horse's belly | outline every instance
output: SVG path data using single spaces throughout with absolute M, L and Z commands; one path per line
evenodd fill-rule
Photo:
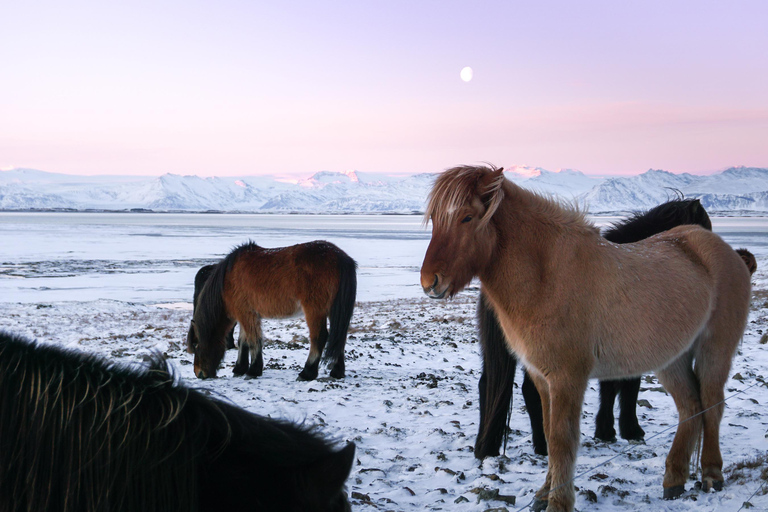
M 303 312 L 301 304 L 298 300 L 287 300 L 274 305 L 276 306 L 268 310 L 268 314 L 263 312 L 262 316 L 272 318 L 287 318 L 300 316 Z
M 663 368 L 683 354 L 689 351 L 700 334 L 700 329 L 678 338 L 667 339 L 635 337 L 630 344 L 615 344 L 607 342 L 596 350 L 596 362 L 590 377 L 602 380 L 607 380 L 634 377 Z

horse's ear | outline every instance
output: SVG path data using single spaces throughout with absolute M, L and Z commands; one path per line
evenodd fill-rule
M 325 501 L 329 501 L 340 492 L 350 473 L 354 460 L 355 448 L 355 444 L 350 442 L 341 450 L 330 454 L 315 464 L 309 469 L 308 482 L 314 483 L 317 487 L 314 491 Z
M 492 168 L 491 172 L 486 175 L 486 179 L 483 180 L 481 192 L 481 198 L 486 208 L 486 210 L 477 228 L 479 228 L 485 225 L 493 215 L 504 197 L 503 184 L 505 180 L 503 172 L 503 167 L 498 168 Z
M 699 212 L 703 210 L 703 206 L 701 204 L 699 199 L 694 199 L 691 204 L 691 209 L 694 215 L 698 214 Z

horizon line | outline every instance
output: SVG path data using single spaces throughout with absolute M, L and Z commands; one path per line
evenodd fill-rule
M 51 171 L 21 166 L 0 166 L 0 172 L 27 171 L 32 171 L 55 175 L 85 177 L 155 178 L 170 175 L 175 175 L 185 177 L 214 178 L 232 178 L 261 177 L 287 181 L 304 181 L 322 173 L 345 175 L 352 173 L 359 173 L 392 177 L 408 177 L 423 174 L 437 174 L 445 170 L 413 172 L 380 172 L 357 169 L 338 171 L 325 169 L 303 173 L 265 173 L 243 174 L 208 174 L 186 173 L 169 171 L 161 173 L 144 174 L 140 173 L 130 174 L 104 172 L 100 173 L 84 173 Z M 513 174 L 534 176 L 533 172 L 538 171 L 543 171 L 556 174 L 565 171 L 574 171 L 593 178 L 609 178 L 638 176 L 653 171 L 660 171 L 678 175 L 687 174 L 697 176 L 706 176 L 720 173 L 732 169 L 752 168 L 757 169 L 768 169 L 768 166 L 746 165 L 730 165 L 723 168 L 697 172 L 685 171 L 678 171 L 652 167 L 643 171 L 624 173 L 589 172 L 567 167 L 550 170 L 540 166 L 522 165 L 500 166 Z M 518 169 L 534 171 L 529 173 L 517 171 Z

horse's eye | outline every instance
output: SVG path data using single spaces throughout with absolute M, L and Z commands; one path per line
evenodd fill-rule
M 472 220 L 472 216 L 470 215 L 467 216 L 460 222 L 465 223 L 470 222 Z

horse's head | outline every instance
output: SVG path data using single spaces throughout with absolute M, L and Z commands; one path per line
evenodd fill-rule
M 194 354 L 194 375 L 202 379 L 216 377 L 218 367 L 223 359 L 225 354 L 226 348 L 224 340 L 224 333 L 204 333 L 201 335 L 198 323 L 193 319 L 191 323 L 187 339 L 187 351 Z M 216 331 L 221 330 L 217 327 Z
M 496 241 L 496 232 L 490 221 L 503 198 L 503 168 L 466 166 L 449 169 L 437 178 L 429 196 L 425 219 L 432 222 L 432 237 L 421 268 L 421 284 L 426 294 L 432 298 L 441 298 L 454 295 L 460 291 L 484 268 L 489 264 Z

